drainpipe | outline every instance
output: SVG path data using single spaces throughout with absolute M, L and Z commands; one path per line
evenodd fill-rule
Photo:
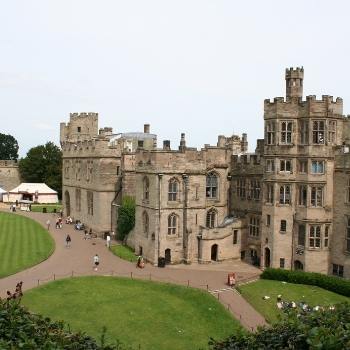
M 161 202 L 162 198 L 161 194 L 162 190 L 161 182 L 163 175 L 162 173 L 158 174 L 158 223 L 157 242 L 157 259 L 156 263 L 158 266 L 158 260 L 160 256 L 160 242 L 161 224 Z

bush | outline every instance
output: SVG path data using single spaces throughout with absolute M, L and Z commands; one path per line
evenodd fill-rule
M 315 349 L 324 350 L 328 349 L 337 350 L 350 349 L 350 303 L 337 304 L 334 310 L 330 309 L 305 313 L 298 313 L 294 310 L 289 312 L 277 323 L 271 326 L 259 328 L 257 332 L 253 333 L 237 333 L 222 341 L 211 340 L 210 345 L 210 350 L 238 350 L 245 349 L 249 350 L 272 349 L 294 349 L 299 350 Z
M 129 196 L 125 196 L 122 201 L 122 203 L 118 211 L 117 234 L 117 238 L 121 240 L 125 240 L 124 239 L 127 235 L 133 228 L 135 224 L 135 200 L 134 198 Z
M 60 349 L 91 350 L 103 350 L 122 349 L 119 344 L 116 346 L 104 344 L 104 334 L 102 334 L 100 346 L 96 340 L 82 332 L 76 333 L 71 332 L 63 322 L 53 322 L 48 318 L 40 315 L 32 314 L 20 305 L 18 300 L 12 300 L 8 301 L 0 299 L 0 349 L 7 349 Z
M 263 279 L 275 280 L 284 281 L 297 284 L 314 285 L 322 288 L 336 293 L 345 296 L 350 297 L 350 281 L 342 279 L 338 277 L 325 275 L 318 273 L 312 273 L 301 271 L 293 271 L 281 269 L 266 268 L 260 277 Z

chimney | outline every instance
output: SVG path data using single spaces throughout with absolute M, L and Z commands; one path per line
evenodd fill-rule
M 181 133 L 181 137 L 179 149 L 180 151 L 184 151 L 186 148 L 186 146 L 185 133 Z
M 144 124 L 144 133 L 145 133 L 149 134 L 150 132 L 150 124 Z
M 170 140 L 164 140 L 163 143 L 163 150 L 171 150 L 170 145 Z

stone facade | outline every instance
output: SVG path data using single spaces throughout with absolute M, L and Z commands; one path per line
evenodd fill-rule
M 9 191 L 21 184 L 20 178 L 20 175 L 17 161 L 11 160 L 0 160 L 0 188 L 5 189 L 3 190 Z
M 156 149 L 156 135 L 149 134 L 149 127 L 146 123 L 143 133 L 113 134 L 111 127 L 98 130 L 96 114 L 72 114 L 70 123 L 61 125 L 61 139 L 64 161 L 64 202 L 72 215 L 80 219 L 99 232 L 115 229 L 116 207 L 124 193 L 136 198 L 136 221 L 134 230 L 129 234 L 128 243 L 148 260 L 157 264 L 159 257 L 164 257 L 167 263 L 194 262 L 206 263 L 228 259 L 241 259 L 264 268 L 269 266 L 334 274 L 350 278 L 350 159 L 348 154 L 350 141 L 350 118 L 343 116 L 343 102 L 341 98 L 308 96 L 303 100 L 304 68 L 290 68 L 285 71 L 286 96 L 264 101 L 264 139 L 258 140 L 255 153 L 247 153 L 247 135 L 227 137 L 220 135 L 216 146 L 207 145 L 199 151 L 186 146 L 185 134 L 181 134 L 179 149 L 171 150 L 170 141 L 164 141 L 162 149 Z M 94 215 L 84 209 L 91 197 L 87 192 L 93 192 Z M 81 194 L 81 203 L 76 201 L 76 191 Z

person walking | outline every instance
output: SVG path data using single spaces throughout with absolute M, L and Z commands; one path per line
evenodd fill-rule
M 46 222 L 48 232 L 50 229 L 50 223 L 51 225 L 49 218 Z
M 110 244 L 111 238 L 109 234 L 107 234 L 106 239 L 106 245 L 108 249 L 110 248 Z
M 66 247 L 69 248 L 70 247 L 71 239 L 70 235 L 68 234 L 67 233 L 66 240 Z
M 94 259 L 93 257 L 94 267 L 94 271 L 97 271 L 100 261 L 98 254 L 95 254 Z

